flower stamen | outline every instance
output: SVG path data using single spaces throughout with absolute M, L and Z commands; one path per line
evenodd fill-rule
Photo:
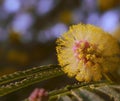
M 93 44 L 85 40 L 81 40 L 83 41 L 76 41 L 73 47 L 74 56 L 78 59 L 77 60 L 81 62 L 82 61 L 85 65 L 88 61 L 92 63 L 92 64 L 96 64 L 94 62 L 96 61 L 93 61 L 97 58 L 100 58 L 101 54 L 100 56 L 100 53 L 98 53 L 98 49 L 97 46 L 99 45 Z

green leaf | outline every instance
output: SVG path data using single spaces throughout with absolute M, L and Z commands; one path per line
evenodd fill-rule
M 98 87 L 95 89 L 97 90 L 104 93 L 105 94 L 109 96 L 115 100 L 116 101 L 120 101 L 120 94 L 111 87 L 113 86 L 109 87 L 108 85 L 104 85 L 106 86 Z
M 44 66 L 36 68 L 25 70 L 27 71 L 22 71 L 8 75 L 1 77 L 2 79 L 2 84 L 4 85 L 1 85 L 0 90 L 0 96 L 3 96 L 12 92 L 16 91 L 20 89 L 28 86 L 42 81 L 45 80 L 55 77 L 59 76 L 64 74 L 61 69 L 60 66 L 56 65 L 50 65 L 48 66 Z M 15 82 L 12 82 L 12 83 L 9 81 L 13 81 L 15 80 L 19 80 Z M 9 84 L 5 84 L 7 85 L 4 84 L 7 83 L 8 83 Z M 10 82 L 11 83 L 9 83 L 7 82 Z M 13 76 L 10 76 L 11 75 Z M 24 79 L 21 79 L 22 78 Z
M 90 83 L 82 83 L 73 85 L 69 85 L 69 88 L 68 86 L 61 89 L 50 92 L 49 93 L 49 97 L 50 95 L 49 101 L 112 101 L 110 100 L 116 101 L 120 101 L 120 85 L 111 84 L 103 82 L 92 82 Z
M 0 85 L 10 82 L 14 81 L 15 80 L 21 79 L 35 74 L 40 72 L 41 73 L 45 71 L 55 69 L 56 68 L 60 68 L 60 66 L 58 65 L 48 65 L 44 66 L 34 67 L 33 68 L 22 71 L 18 71 L 11 74 L 5 75 L 4 74 L 1 78 L 0 76 Z

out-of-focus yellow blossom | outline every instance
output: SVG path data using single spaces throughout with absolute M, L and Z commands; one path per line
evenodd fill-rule
M 18 33 L 14 31 L 10 31 L 9 37 L 9 41 L 12 43 L 16 44 L 21 42 L 21 37 L 20 33 Z
M 117 71 L 115 70 L 119 67 L 120 59 L 118 55 L 120 54 L 120 49 L 118 43 L 118 41 L 110 35 L 99 28 L 92 25 L 88 25 L 78 24 L 79 25 L 74 25 L 71 27 L 70 27 L 69 31 L 63 34 L 57 41 L 57 52 L 59 64 L 63 67 L 63 71 L 69 75 L 67 76 L 74 77 L 79 81 L 87 81 L 85 82 L 93 81 L 97 81 L 101 80 L 104 74 L 107 73 Z
M 120 6 L 120 0 L 98 0 L 98 5 L 100 9 L 100 10 L 104 11 L 117 7 L 115 6 Z
M 8 61 L 12 62 L 21 63 L 19 64 L 24 64 L 28 62 L 28 55 L 25 53 L 21 51 L 22 52 L 15 50 L 11 50 L 8 52 L 7 59 Z
M 66 11 L 68 10 L 61 12 L 59 16 L 60 21 L 64 22 L 66 24 L 70 24 L 72 20 L 72 12 L 70 11 Z

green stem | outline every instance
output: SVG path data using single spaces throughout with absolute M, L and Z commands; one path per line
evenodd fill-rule
M 56 97 L 57 99 L 58 95 L 63 95 L 72 93 L 70 91 L 74 89 L 76 89 L 80 87 L 84 87 L 92 85 L 98 86 L 96 85 L 108 83 L 110 82 L 106 81 L 99 81 L 97 82 L 91 82 L 77 83 L 76 85 L 76 83 L 72 85 L 68 85 L 65 87 L 57 90 L 51 91 L 48 93 L 49 97 L 49 99 L 50 101 L 54 101 Z M 22 101 L 28 101 L 28 98 L 27 98 Z
M 47 70 L 51 70 L 56 68 L 60 68 L 60 66 L 58 65 L 45 65 L 47 66 L 42 66 L 36 67 L 22 71 L 19 71 L 11 74 L 5 75 L 1 77 L 0 78 L 0 85 L 10 82 L 24 78 L 35 74 L 41 72 L 43 72 Z
M 56 98 L 59 94 L 62 95 L 69 93 L 71 93 L 68 91 L 70 91 L 77 88 L 86 86 L 90 86 L 92 84 L 98 84 L 103 83 L 107 83 L 109 81 L 99 81 L 97 82 L 88 82 L 82 83 L 71 85 L 69 85 L 61 89 L 49 92 L 50 100 Z
M 51 70 L 47 70 L 41 73 L 42 72 L 38 73 L 37 73 L 22 80 L 17 82 L 8 84 L 5 86 L 4 85 L 1 87 L 0 88 L 0 96 L 3 96 L 10 93 L 18 90 L 22 88 L 24 88 L 28 86 L 42 81 L 45 80 L 59 76 L 64 75 L 64 72 L 59 68 L 55 68 Z

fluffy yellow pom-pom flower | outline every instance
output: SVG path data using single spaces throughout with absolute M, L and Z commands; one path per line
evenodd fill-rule
M 118 41 L 110 35 L 99 28 L 92 25 L 87 24 L 89 25 L 77 24 L 79 25 L 74 25 L 71 27 L 70 28 L 68 32 L 64 33 L 61 37 L 57 39 L 57 45 L 56 50 L 57 48 L 57 53 L 59 64 L 64 68 L 62 68 L 64 72 L 68 74 L 68 76 L 73 77 L 74 77 L 79 81 L 87 81 L 85 82 L 93 81 L 97 81 L 101 80 L 104 74 L 107 73 L 116 71 L 116 70 L 119 66 L 120 60 L 119 56 L 120 52 L 120 47 L 119 49 Z

